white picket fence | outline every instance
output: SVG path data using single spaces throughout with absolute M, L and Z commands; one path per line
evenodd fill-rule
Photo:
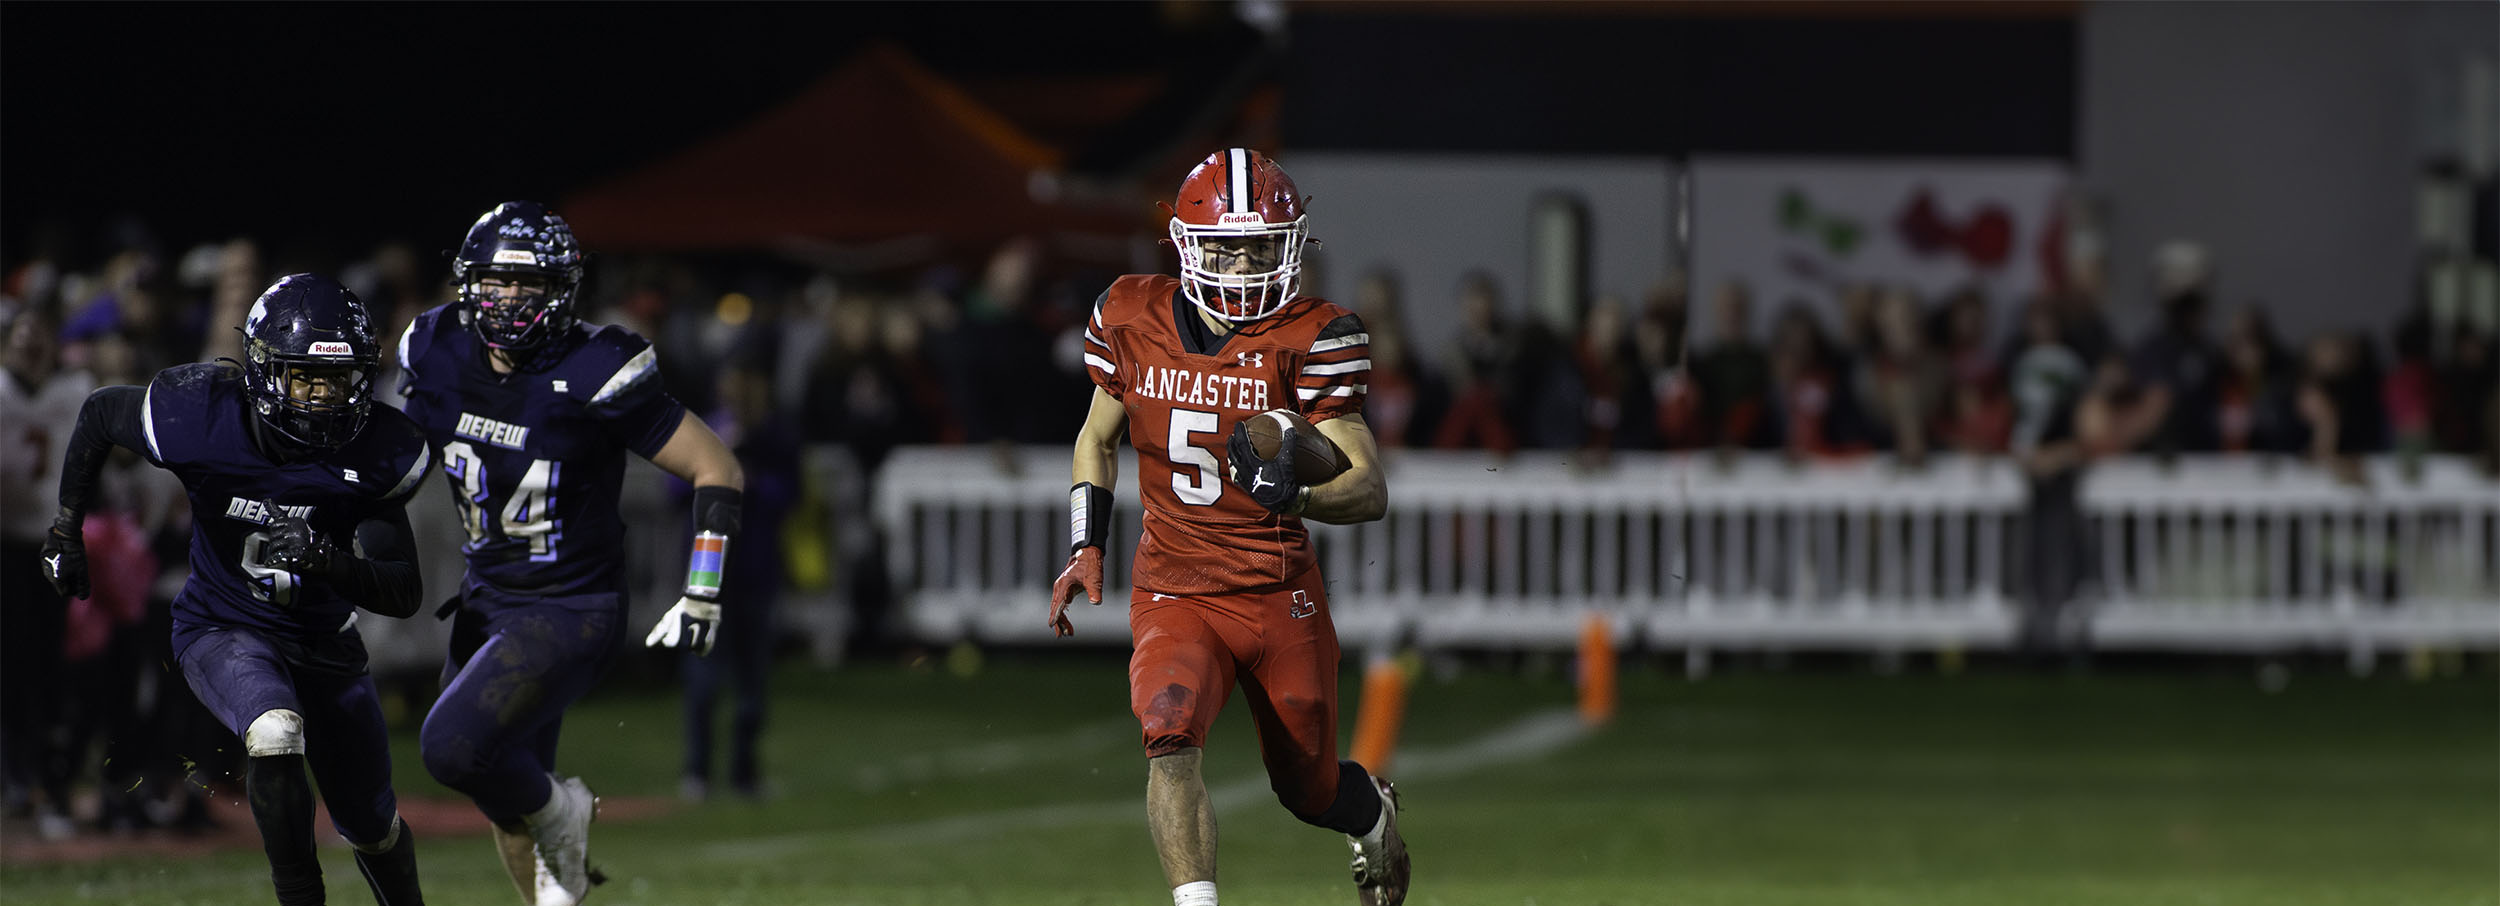
M 1428 647 L 1551 648 L 1571 645 L 1588 613 L 1609 617 L 1619 638 L 1675 650 L 2003 648 L 2012 642 L 2021 595 L 2017 572 L 2027 486 L 2006 461 L 1948 458 L 1908 471 L 1882 458 L 1798 467 L 1772 456 L 1624 454 L 1603 470 L 1578 469 L 1562 454 L 1525 453 L 1505 461 L 1477 453 L 1403 451 L 1390 458 L 1390 516 L 1374 524 L 1314 527 L 1340 633 L 1350 646 L 1405 639 Z M 2082 491 L 2091 540 L 2070 553 L 2084 560 L 2083 614 L 2096 647 L 2227 651 L 2500 645 L 2500 486 L 2458 461 L 2432 458 L 2410 477 L 2393 460 L 2371 463 L 2366 489 L 2342 485 L 2299 463 L 2194 458 L 2165 466 L 2137 459 L 2102 464 Z M 925 640 L 1044 641 L 1048 587 L 1065 561 L 1066 448 L 909 448 L 889 460 L 874 489 L 906 632 Z M 1125 453 L 1104 606 L 1075 608 L 1078 641 L 1126 645 L 1127 568 L 1138 522 L 1133 459 Z

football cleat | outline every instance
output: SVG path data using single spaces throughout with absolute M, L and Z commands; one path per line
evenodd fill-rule
M 1364 906 L 1399 906 L 1406 899 L 1411 875 L 1411 860 L 1397 825 L 1398 795 L 1394 784 L 1374 776 L 1373 781 L 1382 799 L 1383 817 L 1382 841 L 1376 847 L 1368 846 L 1361 837 L 1348 836 L 1354 855 L 1351 865 L 1353 880 L 1357 887 L 1358 902 Z
M 544 818 L 533 816 L 530 830 L 534 843 L 535 906 L 575 906 L 582 901 L 592 883 L 587 863 L 587 830 L 596 813 L 597 799 L 578 777 L 557 778 L 551 808 L 544 811 Z
M 490 823 L 490 829 L 499 859 L 519 893 L 525 906 L 534 906 L 537 902 L 537 878 L 541 871 L 531 836 L 525 831 L 507 831 L 501 825 Z

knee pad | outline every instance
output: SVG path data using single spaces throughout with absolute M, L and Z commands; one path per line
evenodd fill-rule
M 395 812 L 391 819 L 389 830 L 381 841 L 371 844 L 362 844 L 349 840 L 351 845 L 357 852 L 373 855 L 385 853 L 394 848 L 402 836 L 403 821 Z
M 250 758 L 281 755 L 301 755 L 305 752 L 303 715 L 283 708 L 263 712 L 249 725 L 244 734 L 246 753 Z

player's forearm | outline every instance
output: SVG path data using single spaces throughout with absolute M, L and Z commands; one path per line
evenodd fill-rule
M 1350 470 L 1326 482 L 1308 486 L 1311 498 L 1300 514 L 1302 519 L 1332 524 L 1353 524 L 1378 520 L 1385 515 L 1387 504 L 1386 484 L 1378 469 L 1372 466 Z
M 421 573 L 414 534 L 403 508 L 394 508 L 388 515 L 367 520 L 357 527 L 357 542 L 366 554 L 361 558 L 342 552 L 333 562 L 327 581 L 343 596 L 372 611 L 389 617 L 409 617 L 419 610 L 423 596 Z
M 1090 483 L 1108 490 L 1116 487 L 1118 472 L 1116 461 L 1116 445 L 1097 439 L 1081 436 L 1076 444 L 1072 464 L 1071 483 Z
M 90 394 L 80 410 L 78 421 L 68 442 L 59 484 L 59 505 L 66 510 L 83 514 L 90 509 L 94 489 L 111 447 L 118 446 L 144 452 L 146 445 L 144 417 L 145 389 L 127 384 L 100 388 Z

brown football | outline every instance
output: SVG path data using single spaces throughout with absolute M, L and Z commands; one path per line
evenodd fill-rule
M 1251 416 L 1246 423 L 1248 436 L 1254 451 L 1263 458 L 1274 458 L 1284 430 L 1289 425 L 1294 429 L 1297 440 L 1294 463 L 1297 480 L 1307 484 L 1326 481 L 1345 471 L 1349 464 L 1339 448 L 1302 416 L 1289 410 L 1277 409 Z

